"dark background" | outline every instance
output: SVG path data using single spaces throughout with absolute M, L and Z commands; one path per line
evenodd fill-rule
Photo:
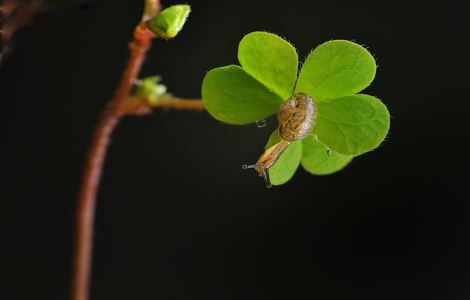
M 268 127 L 230 126 L 215 121 L 206 112 L 158 111 L 147 117 L 130 117 L 122 121 L 115 131 L 104 170 L 97 208 L 95 259 L 91 299 L 470 299 L 470 262 L 468 184 L 463 175 L 468 168 L 468 75 L 464 65 L 468 51 L 464 8 L 452 3 L 377 1 L 373 3 L 350 1 L 193 1 L 190 19 L 181 34 L 171 42 L 155 41 L 141 75 L 161 74 L 173 95 L 198 98 L 204 73 L 215 67 L 236 63 L 237 44 L 244 34 L 263 29 L 284 36 L 296 46 L 302 59 L 318 44 L 331 39 L 349 39 L 368 46 L 379 64 L 376 80 L 365 92 L 381 97 L 393 115 L 389 137 L 380 148 L 353 161 L 345 170 L 331 176 L 313 176 L 300 169 L 289 183 L 268 190 L 255 173 L 242 170 L 240 165 L 256 161 L 276 121 L 268 118 Z M 5 251 L 7 299 L 68 299 L 73 237 L 73 214 L 87 146 L 98 117 L 117 84 L 128 54 L 127 44 L 140 17 L 143 1 L 99 1 L 80 8 L 78 0 L 35 16 L 33 24 L 20 30 L 11 43 L 12 51 L 0 68 L 3 139 L 2 171 L 7 179 L 3 181 L 1 218 L 7 221 L 7 234 L 0 244 Z

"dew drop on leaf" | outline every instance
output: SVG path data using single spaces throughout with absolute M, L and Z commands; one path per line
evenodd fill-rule
M 257 128 L 262 128 L 266 126 L 267 125 L 267 121 L 264 119 L 259 119 L 261 120 L 257 120 L 255 123 Z

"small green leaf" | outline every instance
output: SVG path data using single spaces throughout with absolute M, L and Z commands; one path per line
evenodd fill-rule
M 374 149 L 383 141 L 388 132 L 390 123 L 390 118 L 389 113 L 385 105 L 379 100 L 371 96 L 363 94 L 359 94 L 317 103 L 318 107 L 318 111 L 317 122 L 314 131 L 320 141 L 329 148 L 341 154 L 352 155 L 356 156 Z
M 272 185 L 281 185 L 285 183 L 291 179 L 295 173 L 300 163 L 302 155 L 302 146 L 301 141 L 296 141 L 289 145 L 287 149 L 283 152 L 276 163 L 269 169 L 270 178 Z M 266 146 L 266 150 L 267 149 L 281 140 L 278 129 L 276 129 L 271 135 Z
M 363 47 L 353 42 L 342 40 L 334 40 L 322 44 L 315 49 L 308 57 L 305 62 L 300 73 L 295 90 L 297 92 L 304 92 L 310 95 L 317 101 L 332 99 L 352 95 L 361 91 L 367 87 L 374 80 L 376 69 L 375 61 L 372 55 Z
M 244 71 L 241 67 L 234 65 L 224 67 L 216 68 L 208 72 L 203 80 L 202 89 L 202 97 L 207 110 L 214 118 L 220 121 L 231 124 L 240 125 L 254 122 L 275 113 L 283 102 L 282 98 L 270 91 L 263 85 Z
M 353 156 L 340 154 L 330 150 L 330 151 L 320 142 L 311 135 L 302 140 L 302 158 L 301 163 L 305 170 L 313 174 L 318 175 L 325 175 L 333 173 L 338 171 L 342 169 L 352 160 Z
M 137 98 L 144 99 L 152 103 L 157 103 L 161 97 L 165 95 L 167 89 L 165 85 L 159 83 L 162 77 L 159 76 L 148 76 L 150 77 L 143 78 L 135 93 Z
M 262 83 L 270 90 L 274 92 L 285 100 L 292 95 L 297 75 L 298 63 L 298 57 L 295 48 L 289 43 L 275 34 L 264 32 L 252 32 L 244 37 L 239 44 L 238 57 L 240 63 L 246 72 Z
M 157 36 L 166 39 L 170 39 L 175 37 L 183 27 L 191 10 L 189 5 L 173 5 L 163 10 L 156 16 L 147 21 L 147 25 L 149 29 Z

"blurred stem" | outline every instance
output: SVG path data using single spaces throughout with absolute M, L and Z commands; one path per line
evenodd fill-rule
M 157 104 L 153 105 L 153 107 L 160 108 L 184 109 L 200 110 L 204 110 L 205 108 L 204 104 L 203 102 L 199 100 L 190 99 L 172 98 L 174 99 L 169 99 L 165 101 L 163 101 Z
M 204 110 L 205 106 L 203 102 L 197 99 L 170 98 L 165 100 L 157 101 L 159 102 L 153 103 L 145 99 L 137 99 L 131 98 L 122 108 L 122 114 L 131 115 L 140 115 L 149 114 L 153 110 L 157 108 L 174 109 L 200 110 Z
M 93 235 L 94 219 L 97 193 L 104 160 L 111 135 L 116 125 L 123 116 L 134 113 L 130 110 L 122 110 L 128 106 L 131 90 L 141 68 L 145 56 L 151 45 L 153 34 L 146 29 L 145 21 L 158 13 L 160 6 L 160 0 L 145 0 L 144 14 L 140 23 L 135 27 L 133 40 L 129 43 L 130 55 L 119 85 L 114 95 L 108 103 L 94 132 L 88 152 L 78 202 L 75 233 L 75 252 L 73 269 L 72 300 L 89 300 L 90 280 L 92 267 Z M 179 100 L 171 99 L 155 107 L 181 108 L 194 109 L 203 109 L 202 102 L 186 100 Z
M 144 19 L 147 19 L 152 9 L 152 13 L 156 15 L 158 11 L 159 0 L 151 2 L 146 1 L 144 14 L 141 23 L 134 29 L 134 37 L 129 46 L 131 51 L 127 64 L 122 76 L 121 81 L 114 95 L 108 103 L 95 130 L 90 144 L 81 186 L 78 202 L 76 221 L 75 244 L 74 271 L 72 289 L 72 300 L 88 300 L 89 298 L 91 271 L 92 267 L 93 235 L 94 219 L 96 203 L 96 197 L 104 160 L 111 135 L 115 127 L 122 115 L 120 108 L 127 99 L 136 78 L 140 69 L 146 53 L 150 47 L 152 36 L 145 29 Z

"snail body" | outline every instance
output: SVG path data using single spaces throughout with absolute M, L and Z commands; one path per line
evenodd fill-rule
M 305 138 L 312 130 L 315 125 L 317 112 L 317 108 L 311 97 L 304 93 L 297 93 L 290 97 L 280 108 L 277 115 L 279 125 L 278 129 L 281 140 L 277 143 L 267 149 L 260 157 L 256 164 L 252 165 L 244 165 L 243 168 L 245 169 L 254 168 L 260 175 L 264 177 L 268 187 L 271 187 L 268 169 L 276 163 L 280 156 L 292 142 Z

